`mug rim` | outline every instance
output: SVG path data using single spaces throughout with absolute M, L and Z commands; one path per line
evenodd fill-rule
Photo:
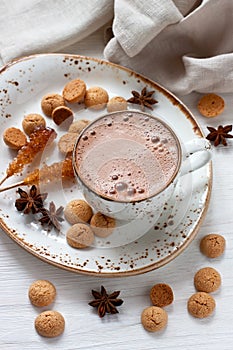
M 128 204 L 139 203 L 153 198 L 160 194 L 168 188 L 174 181 L 178 174 L 181 167 L 182 155 L 182 150 L 181 143 L 178 137 L 173 129 L 164 121 L 159 117 L 143 111 L 135 110 L 124 110 L 122 111 L 118 111 L 107 113 L 98 117 L 89 123 L 81 132 L 78 136 L 76 141 L 74 147 L 72 155 L 72 163 L 75 175 L 85 188 L 100 198 L 113 203 L 123 203 Z M 88 186 L 79 174 L 76 162 L 76 153 L 78 144 L 83 135 L 89 128 L 93 127 L 94 124 L 100 120 L 105 118 L 119 113 L 122 114 L 128 113 L 132 113 L 141 114 L 156 120 L 160 122 L 170 132 L 176 141 L 178 152 L 178 159 L 175 171 L 170 179 L 158 192 L 137 200 L 130 200 L 126 201 L 113 199 L 103 195 Z

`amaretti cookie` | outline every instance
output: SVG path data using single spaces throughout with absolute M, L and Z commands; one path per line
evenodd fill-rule
M 95 86 L 97 87 L 92 87 L 87 90 L 85 95 L 84 102 L 87 108 L 100 109 L 105 107 L 109 99 L 109 97 L 107 91 L 101 87 Z
M 103 238 L 107 237 L 112 233 L 114 229 L 116 224 L 115 219 L 107 216 L 99 212 L 96 212 L 92 217 L 90 223 L 90 225 L 96 236 Z
M 53 120 L 58 126 L 64 123 L 68 123 L 71 124 L 73 120 L 73 112 L 69 107 L 63 106 L 59 106 L 55 108 L 52 113 L 52 118 Z
M 66 206 L 64 210 L 64 215 L 67 221 L 72 225 L 81 222 L 88 222 L 91 218 L 93 214 L 92 208 L 90 206 L 85 200 L 79 199 L 74 199 L 69 202 Z
M 70 227 L 67 232 L 66 235 L 67 242 L 71 247 L 81 249 L 86 248 L 92 245 L 94 241 L 94 234 L 89 225 L 81 223 L 77 223 Z
M 27 142 L 27 138 L 25 134 L 19 129 L 14 127 L 10 127 L 5 130 L 3 134 L 3 140 L 8 147 L 15 150 L 18 150 L 24 146 Z
M 83 119 L 79 120 L 77 120 L 73 122 L 70 126 L 68 130 L 68 132 L 73 133 L 80 134 L 83 129 L 90 123 L 90 121 Z
M 212 93 L 204 95 L 199 101 L 198 104 L 198 109 L 201 114 L 206 117 L 214 117 L 222 113 L 224 109 L 225 105 L 225 103 L 224 99 L 220 96 L 216 94 Z
M 46 126 L 46 122 L 44 118 L 40 114 L 34 113 L 32 113 L 25 116 L 22 122 L 22 126 L 24 131 L 27 135 L 29 135 L 34 132 L 37 128 L 45 128 Z
M 224 253 L 225 249 L 225 243 L 226 245 L 225 238 L 221 235 L 217 234 L 213 233 L 214 234 L 209 234 L 203 237 L 200 242 L 200 248 L 201 252 L 209 258 L 216 258 L 220 256 Z
M 216 304 L 214 298 L 209 294 L 205 292 L 198 292 L 194 294 L 189 298 L 187 305 L 188 310 L 191 315 L 198 318 L 204 318 L 210 316 L 213 312 L 216 306 Z
M 65 106 L 65 99 L 60 95 L 56 93 L 49 93 L 44 96 L 41 101 L 41 108 L 43 112 L 46 116 L 51 117 L 54 109 L 60 106 Z
M 120 111 L 128 109 L 127 108 L 127 103 L 126 99 L 120 96 L 115 96 L 108 101 L 107 106 L 107 111 L 111 113 L 112 112 Z
M 58 148 L 60 152 L 64 155 L 67 155 L 72 154 L 74 147 L 75 144 L 77 139 L 77 134 L 69 132 L 61 136 L 61 137 L 58 142 Z
M 35 328 L 39 335 L 43 336 L 44 337 L 51 338 L 59 336 L 64 332 L 65 326 L 65 320 L 62 314 L 57 311 L 48 310 L 43 312 L 36 317 L 35 322 Z
M 40 307 L 47 306 L 53 302 L 56 296 L 56 289 L 54 285 L 50 282 L 46 280 L 38 280 L 33 282 L 29 288 L 29 290 L 28 295 L 31 302 L 34 306 Z
M 195 288 L 199 291 L 201 291 L 209 293 L 214 292 L 220 287 L 221 283 L 221 277 L 218 271 L 215 269 L 211 267 L 205 267 L 196 272 L 195 276 L 194 277 L 194 282 Z
M 173 292 L 172 288 L 168 285 L 164 283 L 158 283 L 152 287 L 150 293 L 150 297 L 151 301 L 154 306 L 163 307 L 168 305 L 172 303 L 174 298 Z
M 141 315 L 141 322 L 143 326 L 147 331 L 151 332 L 155 332 L 160 331 L 166 327 L 168 320 L 168 316 L 165 310 L 159 307 L 155 306 L 151 306 L 144 309 Z
M 76 79 L 69 81 L 65 86 L 62 93 L 62 94 L 64 98 L 67 102 L 72 103 L 82 102 L 84 98 L 86 91 L 86 85 L 84 81 L 80 79 Z

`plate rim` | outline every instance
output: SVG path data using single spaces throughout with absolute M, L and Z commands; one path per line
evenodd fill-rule
M 123 271 L 116 271 L 108 272 L 85 270 L 78 267 L 67 266 L 63 264 L 49 259 L 31 248 L 29 244 L 25 243 L 23 239 L 14 234 L 1 217 L 0 220 L 0 226 L 4 233 L 22 248 L 40 260 L 54 266 L 71 272 L 92 276 L 107 277 L 111 278 L 132 276 L 142 274 L 159 268 L 166 265 L 182 253 L 193 240 L 196 236 L 205 217 L 208 209 L 212 189 L 213 177 L 212 161 L 210 161 L 208 165 L 208 183 L 206 196 L 201 213 L 192 231 L 180 248 L 158 261 L 139 268 L 135 268 L 131 270 Z M 100 58 L 93 57 L 75 54 L 57 53 L 39 53 L 13 59 L 1 67 L 0 68 L 0 74 L 1 74 L 13 66 L 19 63 L 39 57 L 59 57 L 88 60 L 103 65 L 111 66 L 119 70 L 127 72 L 131 76 L 138 78 L 145 83 L 155 87 L 157 91 L 161 93 L 170 100 L 172 104 L 178 106 L 181 111 L 192 125 L 195 130 L 195 134 L 205 137 L 201 127 L 188 107 L 175 95 L 160 84 L 145 76 L 128 68 L 115 63 L 110 62 Z

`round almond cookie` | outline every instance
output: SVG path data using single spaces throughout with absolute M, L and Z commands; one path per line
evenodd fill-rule
M 209 294 L 205 292 L 198 292 L 194 294 L 189 298 L 187 305 L 188 310 L 191 315 L 197 318 L 203 318 L 207 317 L 211 315 L 215 309 L 216 305 L 214 298 Z
M 154 306 L 163 307 L 169 305 L 173 302 L 174 297 L 172 289 L 170 286 L 164 283 L 158 283 L 152 287 L 150 293 L 150 297 L 151 301 Z
M 109 98 L 108 94 L 106 90 L 100 87 L 90 87 L 86 92 L 84 100 L 85 106 L 89 108 L 97 109 L 101 109 L 105 107 L 109 99 Z
M 77 120 L 73 122 L 70 126 L 68 130 L 68 132 L 73 133 L 80 134 L 81 132 L 90 122 L 89 120 L 81 119 L 82 120 Z
M 27 135 L 29 135 L 34 132 L 37 128 L 45 128 L 46 126 L 46 122 L 44 118 L 39 114 L 33 113 L 25 116 L 22 122 L 22 126 L 24 131 Z
M 209 258 L 216 258 L 220 256 L 224 253 L 225 249 L 226 242 L 224 237 L 222 235 L 216 234 L 208 234 L 201 239 L 200 244 L 200 248 L 201 252 Z
M 203 96 L 199 101 L 198 105 L 198 109 L 201 114 L 206 117 L 214 117 L 222 113 L 225 107 L 225 103 L 224 99 L 220 96 L 213 93 L 211 93 Z
M 127 103 L 126 99 L 120 96 L 115 96 L 108 101 L 107 106 L 107 110 L 109 113 L 119 111 L 126 110 L 127 108 Z
M 58 126 L 64 123 L 69 123 L 70 125 L 73 121 L 73 111 L 69 108 L 65 106 L 59 106 L 55 108 L 52 113 L 52 118 L 53 120 Z
M 75 79 L 70 81 L 65 85 L 65 86 L 62 93 L 64 98 L 67 102 L 72 103 L 82 102 L 84 98 L 86 91 L 86 85 L 84 81 L 80 79 Z
M 113 232 L 116 225 L 115 219 L 107 216 L 99 212 L 98 212 L 94 214 L 91 219 L 90 224 L 91 227 L 96 236 L 103 238 L 108 237 Z
M 65 155 L 67 155 L 72 154 L 74 147 L 75 144 L 77 139 L 77 134 L 68 132 L 70 133 L 67 133 L 62 136 L 61 137 L 58 142 L 58 148 L 61 153 Z
M 147 331 L 151 332 L 155 332 L 160 331 L 166 327 L 168 320 L 168 316 L 165 310 L 159 307 L 155 306 L 151 306 L 144 309 L 141 315 L 141 322 L 143 326 Z
M 41 108 L 43 112 L 46 116 L 51 117 L 54 109 L 60 106 L 65 106 L 65 99 L 60 95 L 56 93 L 49 93 L 44 96 L 41 101 Z
M 35 322 L 35 328 L 39 335 L 43 336 L 44 337 L 51 338 L 59 336 L 64 332 L 65 326 L 65 320 L 61 313 L 57 312 L 59 311 L 53 311 L 49 310 L 41 313 L 36 317 Z
M 27 138 L 25 134 L 19 129 L 14 127 L 10 127 L 5 130 L 3 134 L 3 140 L 8 147 L 12 149 L 17 150 L 21 149 L 27 142 Z
M 84 223 L 89 221 L 91 218 L 93 214 L 92 208 L 90 206 L 85 200 L 79 199 L 74 199 L 69 202 L 66 206 L 64 210 L 64 215 L 67 221 L 72 225 L 80 222 Z
M 195 276 L 194 277 L 194 283 L 195 287 L 198 291 L 202 291 L 208 293 L 214 292 L 220 287 L 221 283 L 221 277 L 218 271 L 211 267 L 205 267 L 196 272 Z
M 70 227 L 67 232 L 66 235 L 67 242 L 71 247 L 81 249 L 86 248 L 92 245 L 94 241 L 94 234 L 89 225 L 81 223 L 77 223 Z
M 30 285 L 28 295 L 31 302 L 34 306 L 40 307 L 47 306 L 52 303 L 55 299 L 56 295 L 56 289 L 54 285 L 50 282 L 46 280 L 38 280 L 36 281 L 35 281 Z

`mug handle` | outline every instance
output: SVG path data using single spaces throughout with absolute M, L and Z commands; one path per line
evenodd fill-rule
M 211 146 L 210 142 L 206 139 L 202 138 L 195 138 L 184 144 L 182 148 L 183 150 L 183 160 L 180 171 L 181 176 L 186 175 L 184 174 L 190 173 L 202 167 L 208 163 L 211 160 L 212 156 Z

